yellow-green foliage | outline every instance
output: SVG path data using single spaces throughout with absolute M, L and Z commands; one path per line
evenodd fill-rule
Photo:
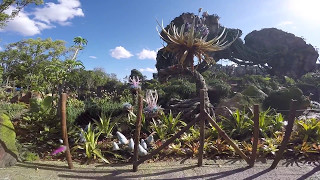
M 5 115 L 6 114 L 1 114 L 0 117 L 0 141 L 4 143 L 7 149 L 9 150 L 18 156 L 18 152 L 17 148 L 15 144 L 16 140 L 16 135 L 13 124 L 12 124 L 10 119 L 9 116 Z

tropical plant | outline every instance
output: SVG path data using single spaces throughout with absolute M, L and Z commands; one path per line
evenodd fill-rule
M 278 145 L 279 147 L 278 141 L 277 143 L 276 139 L 272 138 L 266 138 L 264 139 L 263 137 L 264 144 L 263 142 L 264 146 L 263 144 L 262 148 L 264 155 L 267 155 L 271 153 L 272 155 L 276 155 L 275 154 L 278 150 Z
M 241 140 L 248 139 L 252 131 L 252 126 L 253 122 L 249 114 L 244 111 L 240 111 L 238 108 L 235 112 L 232 112 L 228 107 L 227 109 L 230 114 L 231 114 L 231 118 L 230 119 L 222 116 L 220 116 L 222 120 L 222 124 L 225 129 L 225 130 L 229 135 L 231 137 L 235 139 Z
M 100 118 L 99 116 L 99 121 L 95 120 L 92 121 L 94 121 L 96 126 L 100 133 L 105 135 L 105 137 L 110 137 L 111 134 L 112 136 L 112 131 L 115 125 L 116 125 L 116 121 L 112 122 L 111 121 L 111 116 L 107 117 L 105 113 L 103 112 L 102 111 Z
M 263 137 L 266 138 L 271 136 L 274 132 L 279 131 L 280 131 L 283 126 L 284 119 L 283 118 L 282 114 L 280 113 L 273 114 L 272 110 L 270 108 L 265 111 L 263 111 L 259 113 L 259 125 L 260 131 Z
M 312 119 L 300 120 L 296 121 L 297 127 L 297 135 L 301 138 L 303 142 L 319 142 L 320 136 L 320 121 L 314 118 L 310 118 Z
M 92 123 L 89 123 L 86 131 L 82 129 L 81 128 L 81 133 L 85 140 L 85 141 L 83 144 L 75 146 L 73 149 L 73 150 L 78 149 L 85 149 L 85 154 L 88 159 L 87 162 L 88 164 L 92 159 L 96 159 L 96 157 L 98 157 L 104 161 L 105 163 L 109 163 L 109 162 L 106 158 L 105 159 L 101 153 L 101 151 L 98 146 L 98 140 L 102 132 L 96 132 L 96 131 L 91 124 Z
M 188 143 L 190 144 L 191 142 L 195 142 L 194 141 L 199 139 L 200 135 L 200 133 L 199 128 L 194 127 L 196 126 L 191 126 L 188 132 L 186 132 L 182 135 L 181 140 L 183 140 L 184 143 Z
M 167 134 L 173 134 L 180 130 L 181 127 L 186 126 L 186 123 L 181 120 L 180 118 L 182 114 L 180 111 L 174 118 L 172 111 L 171 113 L 171 109 L 168 115 L 165 115 L 165 113 L 162 113 L 160 117 L 160 121 L 167 127 Z
M 83 49 L 85 45 L 87 45 L 88 42 L 87 39 L 83 38 L 80 36 L 76 37 L 75 37 L 73 42 L 75 43 L 74 47 L 76 48 L 75 51 L 75 52 L 71 60 L 76 60 L 77 55 L 80 49 L 81 50 Z

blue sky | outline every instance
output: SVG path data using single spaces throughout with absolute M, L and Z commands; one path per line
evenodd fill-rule
M 103 68 L 108 73 L 115 73 L 120 80 L 130 74 L 130 70 L 135 68 L 141 71 L 150 78 L 155 70 L 155 58 L 157 49 L 162 48 L 162 42 L 159 37 L 156 30 L 157 25 L 156 20 L 163 21 L 165 26 L 174 18 L 184 12 L 191 12 L 196 13 L 200 7 L 212 14 L 216 14 L 220 16 L 220 24 L 226 27 L 233 28 L 238 28 L 242 30 L 243 34 L 242 39 L 247 34 L 254 30 L 258 30 L 265 28 L 275 27 L 294 34 L 300 37 L 304 37 L 306 41 L 316 47 L 320 47 L 320 14 L 317 8 L 320 7 L 320 0 L 270 0 L 266 1 L 258 0 L 235 0 L 231 1 L 219 0 L 138 0 L 134 1 L 130 0 L 52 0 L 50 1 L 44 0 L 46 4 L 38 6 L 27 6 L 14 20 L 10 21 L 5 29 L 0 30 L 0 49 L 4 49 L 5 45 L 25 39 L 40 37 L 44 39 L 49 37 L 55 40 L 63 40 L 67 42 L 67 46 L 73 45 L 73 38 L 77 36 L 82 36 L 88 40 L 88 44 L 84 50 L 79 54 L 78 59 L 82 61 L 87 69 L 92 69 L 96 67 Z

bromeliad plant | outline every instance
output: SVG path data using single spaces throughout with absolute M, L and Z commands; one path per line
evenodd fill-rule
M 249 135 L 252 131 L 252 128 L 253 122 L 249 114 L 244 111 L 240 111 L 238 108 L 235 112 L 232 112 L 228 107 L 227 109 L 230 114 L 231 114 L 231 118 L 227 118 L 222 116 L 220 116 L 222 120 L 222 124 L 225 129 L 225 130 L 232 138 L 240 140 L 243 140 L 250 137 Z
M 212 39 L 207 41 L 209 33 L 209 29 L 206 25 L 206 18 L 207 14 L 205 14 L 200 18 L 197 16 L 192 16 L 192 21 L 190 25 L 189 22 L 185 22 L 180 28 L 175 26 L 174 24 L 170 24 L 170 28 L 168 30 L 164 28 L 163 23 L 162 25 L 158 24 L 161 28 L 161 34 L 158 30 L 160 36 L 167 44 L 165 50 L 169 51 L 176 55 L 179 60 L 179 64 L 185 67 L 189 67 L 193 68 L 194 56 L 198 58 L 199 63 L 204 61 L 210 64 L 215 62 L 213 58 L 209 56 L 209 52 L 221 51 L 229 47 L 239 36 L 239 32 L 232 42 L 228 42 L 224 40 L 226 39 L 225 28 L 220 35 L 215 37 Z
M 85 140 L 83 144 L 79 145 L 74 147 L 73 150 L 78 149 L 85 149 L 85 154 L 88 160 L 87 161 L 88 164 L 92 159 L 96 159 L 96 157 L 98 157 L 104 161 L 105 163 L 109 163 L 109 162 L 106 158 L 105 159 L 101 153 L 101 151 L 98 146 L 98 140 L 102 132 L 96 132 L 96 131 L 91 124 L 90 122 L 87 127 L 87 130 L 85 131 L 82 129 L 81 128 L 81 133 Z
M 262 135 L 264 138 L 271 137 L 272 134 L 277 131 L 281 131 L 282 128 L 284 124 L 284 119 L 281 113 L 279 113 L 273 114 L 272 110 L 270 109 L 266 109 L 268 110 L 259 113 L 259 125 L 260 131 Z
M 154 120 L 154 118 L 151 126 L 151 130 L 152 128 L 154 132 L 155 131 L 161 141 L 169 137 L 179 131 L 181 127 L 186 126 L 186 123 L 184 122 L 180 119 L 181 113 L 177 113 L 179 114 L 175 117 L 173 115 L 171 111 L 170 111 L 169 115 L 165 115 L 165 113 L 161 113 L 160 118 L 158 121 Z
M 320 121 L 314 118 L 310 119 L 302 120 L 299 120 L 296 122 L 298 127 L 297 132 L 298 137 L 300 137 L 301 138 L 303 142 L 319 142 L 320 136 Z

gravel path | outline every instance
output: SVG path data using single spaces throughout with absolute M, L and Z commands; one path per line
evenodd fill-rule
M 320 179 L 320 166 L 319 162 L 311 163 L 307 163 L 281 160 L 276 169 L 270 170 L 269 168 L 272 161 L 260 162 L 262 161 L 257 162 L 253 168 L 248 168 L 245 162 L 240 160 L 204 160 L 204 167 L 196 167 L 197 160 L 193 159 L 188 159 L 186 160 L 169 161 L 152 163 L 145 163 L 139 166 L 139 172 L 132 172 L 132 164 L 116 164 L 112 165 L 98 164 L 86 165 L 74 164 L 75 168 L 72 170 L 68 169 L 66 162 L 52 161 L 42 161 L 26 163 L 19 163 L 13 167 L 0 169 L 0 180 L 15 180 L 42 179 L 46 180 L 57 179 L 125 179 L 238 179 L 286 179 L 290 180 L 295 179 Z

